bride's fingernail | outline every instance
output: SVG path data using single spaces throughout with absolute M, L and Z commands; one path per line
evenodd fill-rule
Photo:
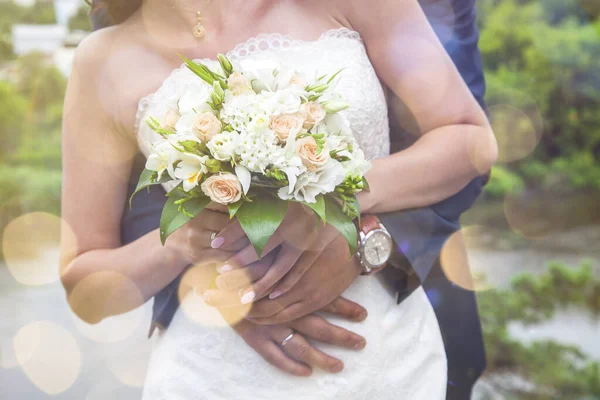
M 255 299 L 256 295 L 254 291 L 250 291 L 246 293 L 241 297 L 241 303 L 244 304 L 248 304 L 252 302 Z
M 229 272 L 233 270 L 233 269 L 234 268 L 229 265 L 224 265 L 220 267 L 219 272 L 219 273 L 223 274 Z
M 269 296 L 269 299 L 273 300 L 282 295 L 282 292 L 280 291 L 276 291 L 272 292 Z
M 222 237 L 218 237 L 211 241 L 211 246 L 213 249 L 217 249 L 224 245 L 225 239 Z

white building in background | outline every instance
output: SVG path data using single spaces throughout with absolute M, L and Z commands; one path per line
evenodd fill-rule
M 83 4 L 83 0 L 54 0 L 54 6 L 57 22 L 60 25 L 67 26 L 69 20 L 77 11 L 79 7 Z
M 35 51 L 50 55 L 54 53 L 58 48 L 62 47 L 68 32 L 66 27 L 61 25 L 39 25 L 17 24 L 12 26 L 12 34 L 13 46 L 15 54 L 19 56 L 30 52 Z

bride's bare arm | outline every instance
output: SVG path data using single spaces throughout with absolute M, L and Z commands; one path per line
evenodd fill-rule
M 61 276 L 72 308 L 79 317 L 91 323 L 98 322 L 106 317 L 128 311 L 137 307 L 173 280 L 191 262 L 200 257 L 226 258 L 229 253 L 210 249 L 210 231 L 220 231 L 228 222 L 228 216 L 220 213 L 207 212 L 169 239 L 165 247 L 160 245 L 158 229 L 147 234 L 129 245 L 121 246 L 120 222 L 127 199 L 127 183 L 136 146 L 130 134 L 120 128 L 117 117 L 122 109 L 111 78 L 102 37 L 98 33 L 87 39 L 78 49 L 66 95 L 63 125 L 63 172 L 62 215 L 67 227 L 61 249 Z M 195 241 L 196 247 L 188 246 Z M 75 242 L 69 239 L 73 235 Z
M 371 60 L 380 79 L 401 100 L 400 121 L 406 129 L 420 137 L 415 144 L 403 151 L 375 161 L 372 169 L 367 176 L 372 192 L 360 194 L 361 211 L 365 213 L 388 212 L 431 205 L 447 198 L 461 190 L 475 177 L 488 172 L 497 157 L 497 144 L 485 114 L 474 98 L 428 22 L 417 0 L 382 0 L 375 3 L 361 0 L 353 0 L 349 2 L 344 1 L 350 23 L 361 33 Z

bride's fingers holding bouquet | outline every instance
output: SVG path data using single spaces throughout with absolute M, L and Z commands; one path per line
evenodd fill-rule
M 172 248 L 184 260 L 191 264 L 196 264 L 204 262 L 211 262 L 220 263 L 231 257 L 234 252 L 247 246 L 247 240 L 244 236 L 236 237 L 230 234 L 231 242 L 226 245 L 224 241 L 219 238 L 219 232 L 225 231 L 237 231 L 236 224 L 239 225 L 236 221 L 231 221 L 228 215 L 221 212 L 209 209 L 205 209 L 198 215 L 172 234 L 166 241 L 166 246 Z
M 339 232 L 330 225 L 322 226 L 317 225 L 314 219 L 305 218 L 303 223 L 287 226 L 279 227 L 281 232 L 274 236 L 272 246 L 279 244 L 276 248 L 276 255 L 272 264 L 258 262 L 261 268 L 257 268 L 256 253 L 251 246 L 237 253 L 225 263 L 226 267 L 220 269 L 221 275 L 217 279 L 217 287 L 224 290 L 241 289 L 240 303 L 245 304 L 267 296 L 272 300 L 290 291 L 313 264 L 323 250 L 339 236 Z M 241 268 L 236 268 L 232 265 L 249 265 Z M 290 233 L 289 229 L 295 231 Z

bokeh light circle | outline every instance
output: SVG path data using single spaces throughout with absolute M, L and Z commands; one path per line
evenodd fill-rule
M 181 307 L 187 318 L 196 323 L 204 326 L 213 327 L 219 327 L 230 326 L 242 320 L 248 313 L 252 304 L 240 305 L 231 311 L 222 313 L 214 307 L 210 306 L 204 301 L 203 294 L 210 289 L 215 289 L 214 283 L 218 274 L 216 271 L 216 263 L 198 265 L 188 269 L 183 276 L 178 291 L 178 296 L 180 301 Z M 237 296 L 236 292 L 231 294 L 233 297 Z
M 42 321 L 31 323 L 20 329 L 15 336 L 13 343 L 18 361 L 29 380 L 42 391 L 50 395 L 56 395 L 69 389 L 77 379 L 81 370 L 81 354 L 75 338 L 63 327 L 47 321 Z
M 468 249 L 479 247 L 478 242 L 486 232 L 486 228 L 481 226 L 471 226 L 463 228 L 451 235 L 445 243 L 440 254 L 440 263 L 447 278 L 454 284 L 464 289 L 475 291 L 483 291 L 491 288 L 491 284 L 485 280 L 483 273 L 485 270 L 484 266 L 474 264 L 468 254 Z
M 101 271 L 90 275 L 80 281 L 72 290 L 68 300 L 72 311 L 79 317 L 87 321 L 100 323 L 101 319 L 110 316 L 116 316 L 137 308 L 144 304 L 144 298 L 138 286 L 130 279 L 122 274 L 112 271 Z M 108 342 L 117 341 L 130 335 L 140 323 L 142 310 L 129 316 L 121 317 L 120 321 L 129 321 L 126 326 L 121 327 L 107 338 Z M 107 320 L 106 325 L 101 328 L 100 332 L 104 332 L 106 328 L 114 326 L 112 322 Z M 92 339 L 96 338 L 96 334 L 91 334 L 85 327 L 81 332 L 90 335 Z
M 9 223 L 4 230 L 2 246 L 6 264 L 14 279 L 22 284 L 36 286 L 50 284 L 60 280 L 59 259 L 61 240 L 62 235 L 63 254 L 73 254 L 76 250 L 76 241 L 74 233 L 67 223 L 57 216 L 43 212 L 33 212 L 16 218 Z
M 492 126 L 498 145 L 498 161 L 505 163 L 523 159 L 534 151 L 540 140 L 542 133 L 541 120 L 533 116 L 520 109 L 508 104 L 499 104 L 488 107 Z

